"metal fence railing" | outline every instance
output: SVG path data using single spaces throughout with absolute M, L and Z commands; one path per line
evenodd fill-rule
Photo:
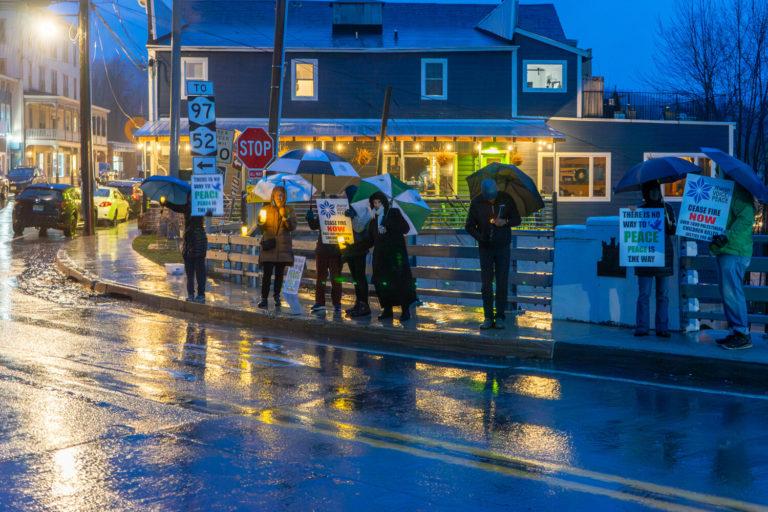
M 651 120 L 674 120 L 678 121 L 693 120 L 699 120 L 712 121 L 723 120 L 723 115 L 718 106 L 722 102 L 719 98 L 709 104 L 699 97 L 691 94 L 677 93 L 651 92 L 607 91 L 597 90 L 593 91 L 585 90 L 583 94 L 583 118 L 609 118 Z

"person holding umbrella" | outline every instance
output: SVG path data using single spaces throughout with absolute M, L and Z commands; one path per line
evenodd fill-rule
M 385 320 L 393 317 L 393 307 L 397 305 L 401 307 L 400 323 L 410 320 L 410 306 L 417 301 L 415 281 L 411 272 L 406 245 L 405 236 L 411 228 L 400 210 L 391 206 L 389 199 L 383 192 L 377 191 L 370 195 L 369 202 L 372 213 L 372 217 L 368 227 L 368 236 L 373 249 L 373 270 L 372 279 L 382 310 L 378 320 Z
M 510 260 L 511 227 L 520 225 L 521 218 L 513 198 L 505 192 L 500 192 L 495 179 L 485 177 L 480 184 L 480 193 L 472 199 L 466 220 L 465 229 L 478 243 L 480 259 L 484 320 L 480 327 L 484 330 L 495 328 L 504 329 L 505 313 L 508 300 L 508 283 Z M 494 280 L 496 284 L 495 309 L 494 304 L 493 284 Z
M 259 263 L 262 269 L 261 299 L 257 307 L 265 310 L 268 306 L 268 299 L 273 273 L 274 277 L 273 295 L 275 303 L 275 307 L 279 309 L 282 305 L 280 296 L 285 270 L 293 264 L 292 238 L 291 233 L 297 226 L 294 210 L 286 204 L 287 196 L 285 188 L 277 185 L 272 191 L 270 204 L 263 207 L 259 213 L 258 229 L 262 234 L 259 257 Z
M 642 183 L 642 194 L 644 201 L 638 208 L 655 208 L 664 209 L 665 213 L 664 232 L 665 261 L 663 267 L 635 267 L 635 274 L 638 279 L 638 286 L 639 290 L 636 308 L 636 327 L 633 335 L 640 337 L 649 335 L 650 324 L 650 298 L 651 290 L 655 280 L 656 292 L 655 335 L 659 338 L 670 338 L 668 325 L 669 319 L 669 300 L 668 295 L 669 279 L 674 273 L 674 248 L 673 239 L 676 229 L 676 219 L 674 211 L 670 205 L 666 204 L 663 198 L 659 182 L 655 180 Z

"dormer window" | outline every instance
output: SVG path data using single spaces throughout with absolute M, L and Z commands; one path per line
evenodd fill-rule
M 421 59 L 421 93 L 422 99 L 433 100 L 447 100 L 447 59 Z
M 567 91 L 567 61 L 533 61 L 527 60 L 523 62 L 525 80 L 523 86 L 524 92 L 536 92 L 563 93 Z

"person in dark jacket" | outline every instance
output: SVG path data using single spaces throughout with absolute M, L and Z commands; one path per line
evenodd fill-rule
M 340 246 L 336 243 L 324 243 L 318 215 L 310 208 L 305 216 L 310 229 L 318 231 L 318 238 L 315 251 L 316 271 L 315 303 L 311 308 L 311 312 L 320 312 L 326 309 L 326 280 L 331 279 L 331 298 L 335 313 L 341 313 L 342 284 L 341 279 L 341 270 L 342 264 Z
M 352 205 L 352 200 L 357 191 L 357 186 L 351 185 L 344 190 L 350 204 L 350 208 L 344 214 L 352 220 L 354 240 L 350 243 L 343 246 L 341 250 L 343 262 L 347 264 L 354 283 L 356 301 L 354 306 L 345 312 L 351 317 L 363 317 L 371 314 L 369 303 L 369 287 L 366 272 L 366 262 L 369 250 L 368 237 L 368 225 L 371 219 L 370 209 L 368 205 L 356 207 Z
M 486 179 L 481 184 L 481 194 L 475 197 L 471 202 L 465 226 L 466 231 L 478 242 L 482 284 L 481 288 L 485 321 L 479 327 L 484 330 L 495 328 L 504 330 L 506 317 L 505 313 L 508 301 L 508 284 L 510 260 L 511 227 L 520 225 L 521 219 L 514 201 L 510 195 L 499 191 L 494 180 Z M 495 312 L 493 286 L 494 278 L 496 283 Z
M 186 272 L 187 300 L 203 303 L 205 302 L 206 281 L 206 269 L 207 237 L 204 224 L 204 216 L 191 216 L 191 199 L 188 195 L 187 204 L 181 206 L 170 203 L 163 203 L 171 210 L 184 215 L 184 230 L 182 255 Z M 197 283 L 197 294 L 195 294 L 195 279 Z
M 651 291 L 655 281 L 656 293 L 655 333 L 657 337 L 669 338 L 669 300 L 668 295 L 669 279 L 674 273 L 674 244 L 676 228 L 676 219 L 674 211 L 671 206 L 665 203 L 662 195 L 660 186 L 657 181 L 645 182 L 642 187 L 643 202 L 638 208 L 661 208 L 665 210 L 664 235 L 665 259 L 663 267 L 635 267 L 635 274 L 638 278 L 638 285 L 639 289 L 636 310 L 636 321 L 635 336 L 648 336 L 650 329 L 650 299 Z
M 264 309 L 268 308 L 268 297 L 273 274 L 274 274 L 274 284 L 273 295 L 276 308 L 282 307 L 280 295 L 286 268 L 293 265 L 292 237 L 291 232 L 295 230 L 297 226 L 294 210 L 285 203 L 287 197 L 285 187 L 277 186 L 272 191 L 270 204 L 263 207 L 260 212 L 258 229 L 262 234 L 262 240 L 259 255 L 259 263 L 262 269 L 261 298 L 258 307 Z
M 396 304 L 401 307 L 400 321 L 405 322 L 411 319 L 410 307 L 417 299 L 414 279 L 412 275 L 404 236 L 409 232 L 410 228 L 399 209 L 391 207 L 387 198 L 382 192 L 376 192 L 370 196 L 369 202 L 372 212 L 372 218 L 368 225 L 370 243 L 373 248 L 372 279 L 382 310 L 379 320 L 393 318 L 393 308 Z

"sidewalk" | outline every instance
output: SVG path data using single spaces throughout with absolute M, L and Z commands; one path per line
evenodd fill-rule
M 743 376 L 758 370 L 763 375 L 768 367 L 768 348 L 761 335 L 754 335 L 755 348 L 743 351 L 726 351 L 716 346 L 713 339 L 722 333 L 710 331 L 695 335 L 675 334 L 671 340 L 659 340 L 653 337 L 638 339 L 633 337 L 630 329 L 552 320 L 548 313 L 528 312 L 508 321 L 507 330 L 480 332 L 477 326 L 482 316 L 481 309 L 432 303 L 427 303 L 417 309 L 413 319 L 402 327 L 397 320 L 383 324 L 376 319 L 377 311 L 368 319 L 353 320 L 328 312 L 322 315 L 309 314 L 313 295 L 306 289 L 300 297 L 305 313 L 299 316 L 275 312 L 271 304 L 268 313 L 255 307 L 259 299 L 257 290 L 209 276 L 206 305 L 186 302 L 185 279 L 166 276 L 165 269 L 134 252 L 130 243 L 138 233 L 133 223 L 98 232 L 94 237 L 78 237 L 58 252 L 57 265 L 62 272 L 100 292 L 126 297 L 154 308 L 181 311 L 199 318 L 241 323 L 284 336 L 318 336 L 338 343 L 372 346 L 382 349 L 408 348 L 478 359 L 530 358 L 553 359 L 558 366 L 587 363 L 593 365 L 634 366 L 643 361 L 659 371 L 702 372 L 706 375 Z

